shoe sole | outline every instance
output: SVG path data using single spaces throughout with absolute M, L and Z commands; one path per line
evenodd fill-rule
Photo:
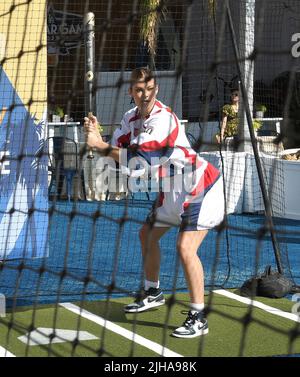
M 148 305 L 142 306 L 144 307 L 128 309 L 124 308 L 124 311 L 127 313 L 134 313 L 146 311 L 154 308 L 157 307 L 161 306 L 165 304 L 165 300 L 161 300 L 163 301 L 153 302 Z
M 179 338 L 184 338 L 188 339 L 189 338 L 193 338 L 204 335 L 208 334 L 209 330 L 210 329 L 206 329 L 202 331 L 192 335 L 182 335 L 174 333 L 172 333 L 172 336 Z

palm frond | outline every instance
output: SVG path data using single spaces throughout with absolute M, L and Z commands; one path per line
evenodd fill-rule
M 208 6 L 210 15 L 212 18 L 215 14 L 216 10 L 216 4 L 217 0 L 208 0 Z
M 149 52 L 153 57 L 156 53 L 156 49 L 157 41 L 159 26 L 161 22 L 165 17 L 166 9 L 163 5 L 164 0 L 142 0 L 140 4 L 141 8 L 140 31 L 140 38 L 147 46 Z

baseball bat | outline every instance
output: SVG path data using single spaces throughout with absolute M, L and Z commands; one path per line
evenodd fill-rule
M 85 109 L 89 117 L 94 114 L 94 95 L 93 91 L 94 83 L 95 57 L 95 16 L 93 12 L 89 12 L 84 15 L 84 26 L 85 48 Z M 94 157 L 92 150 L 90 148 L 87 158 L 92 160 Z

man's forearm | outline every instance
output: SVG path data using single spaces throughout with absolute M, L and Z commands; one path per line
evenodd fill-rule
M 120 148 L 112 146 L 109 144 L 105 142 L 102 142 L 97 145 L 96 150 L 101 154 L 112 158 L 116 161 L 119 162 L 120 160 Z

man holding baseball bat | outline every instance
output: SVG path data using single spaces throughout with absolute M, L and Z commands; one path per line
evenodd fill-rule
M 86 140 L 88 147 L 93 149 L 112 158 L 122 165 L 122 154 L 127 153 L 127 161 L 134 157 L 141 159 L 151 166 L 159 164 L 159 170 L 163 180 L 166 170 L 171 181 L 170 190 L 161 191 L 155 204 L 145 223 L 139 232 L 143 258 L 145 275 L 144 290 L 133 303 L 125 306 L 124 311 L 130 313 L 141 312 L 164 304 L 165 302 L 159 283 L 160 257 L 159 239 L 173 226 L 179 226 L 179 233 L 177 241 L 177 249 L 184 269 L 190 296 L 190 309 L 184 323 L 173 332 L 173 336 L 183 338 L 191 338 L 208 333 L 208 326 L 204 311 L 204 277 L 202 265 L 197 252 L 209 229 L 214 227 L 222 222 L 224 214 L 224 205 L 222 179 L 220 172 L 209 163 L 203 159 L 192 149 L 186 136 L 184 127 L 173 112 L 167 107 L 157 100 L 158 87 L 153 73 L 147 68 L 134 69 L 131 75 L 129 93 L 137 106 L 125 113 L 121 123 L 121 128 L 117 140 L 117 146 L 112 146 L 104 142 L 96 127 L 98 122 L 95 116 L 86 117 L 84 125 L 86 134 Z M 184 186 L 175 182 L 177 176 L 182 176 L 185 182 Z M 175 169 L 181 169 L 182 175 L 173 173 Z M 171 163 L 174 168 L 165 169 Z

